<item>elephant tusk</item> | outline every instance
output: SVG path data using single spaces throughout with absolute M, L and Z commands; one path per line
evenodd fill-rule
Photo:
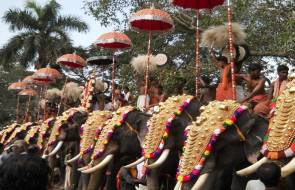
M 83 167 L 76 169 L 79 171 L 83 171 L 90 168 L 93 163 L 93 162 L 92 160 L 89 164 Z
M 181 190 L 182 184 L 182 182 L 178 181 L 174 188 L 174 190 Z
M 282 177 L 286 177 L 293 173 L 294 171 L 295 173 L 295 156 L 288 164 L 281 168 L 281 175 Z
M 111 155 L 108 155 L 104 158 L 102 162 L 100 162 L 100 163 L 93 167 L 82 171 L 82 173 L 86 173 L 87 174 L 92 173 L 98 170 L 103 168 L 113 159 L 114 155 L 113 154 L 109 154 Z
M 243 169 L 236 172 L 237 174 L 241 176 L 245 176 L 253 173 L 264 163 L 268 162 L 268 158 L 264 157 L 255 163 Z
M 170 150 L 169 149 L 165 149 L 162 153 L 157 161 L 151 164 L 146 166 L 147 168 L 152 169 L 159 167 L 167 158 L 169 154 Z
M 72 163 L 78 160 L 78 159 L 82 156 L 79 154 L 69 160 L 66 160 L 65 163 L 68 164 Z
M 130 168 L 136 166 L 141 163 L 146 159 L 142 156 L 141 158 L 132 163 L 123 167 L 127 168 Z
M 46 157 L 49 157 L 55 155 L 61 148 L 63 144 L 63 141 L 59 141 L 61 142 L 58 142 L 57 146 L 55 147 L 53 151 L 49 153 Z
M 200 175 L 198 179 L 192 188 L 192 190 L 201 190 L 202 188 L 202 187 L 206 181 L 209 175 L 209 173 L 205 173 L 205 174 Z

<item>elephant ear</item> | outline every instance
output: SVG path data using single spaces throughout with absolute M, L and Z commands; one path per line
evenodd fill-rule
M 244 151 L 246 155 L 247 159 L 250 163 L 252 163 L 256 162 L 260 154 L 260 150 L 263 144 L 263 138 L 267 132 L 268 124 L 267 120 L 258 116 L 255 115 L 253 119 L 252 119 L 248 122 L 246 127 L 248 127 L 246 140 L 244 144 Z

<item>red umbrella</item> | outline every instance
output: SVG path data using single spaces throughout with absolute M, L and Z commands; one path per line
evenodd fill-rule
M 130 39 L 126 34 L 119 32 L 109 32 L 99 36 L 95 42 L 96 46 L 102 47 L 104 48 L 111 49 L 115 51 L 119 49 L 125 49 L 130 48 L 132 47 L 132 43 Z M 114 105 L 114 97 L 115 79 L 115 56 L 113 52 L 112 65 L 112 105 Z
M 28 96 L 28 102 L 27 100 L 26 110 L 24 122 L 27 122 L 29 115 L 29 111 L 31 99 L 31 96 L 36 96 L 38 94 L 35 90 L 31 89 L 25 89 L 21 91 L 17 94 L 23 96 Z
M 200 41 L 200 37 L 199 18 L 199 9 L 212 9 L 215 7 L 224 3 L 224 0 L 197 0 L 199 1 L 193 0 L 170 0 L 170 1 L 173 5 L 182 7 L 187 9 L 195 9 L 196 11 L 196 20 L 197 18 L 196 25 L 196 84 L 196 89 L 195 94 L 196 92 L 196 98 L 198 95 L 199 82 L 200 68 L 200 45 L 199 47 Z
M 61 78 L 61 76 L 60 72 L 55 69 L 47 67 L 48 68 L 43 68 L 36 71 L 33 75 L 33 79 L 37 81 L 46 82 L 51 82 L 58 78 Z
M 119 32 L 108 32 L 110 33 L 106 33 L 98 37 L 96 41 L 95 42 L 96 46 L 99 46 L 104 48 L 113 49 L 122 49 L 131 48 L 132 44 L 132 43 L 129 37 L 123 33 Z
M 75 53 L 71 54 L 65 54 L 60 57 L 57 59 L 57 63 L 58 63 L 67 67 L 75 69 L 78 68 L 84 68 L 82 67 L 86 66 L 86 61 L 80 56 Z M 61 98 L 59 103 L 57 115 L 59 115 L 60 110 L 62 102 L 62 98 Z M 68 79 L 67 75 L 66 78 L 62 92 L 62 97 L 63 95 L 64 89 L 66 85 Z
M 149 75 L 148 70 L 149 72 L 150 56 L 151 48 L 150 46 L 152 33 L 161 33 L 169 31 L 173 28 L 173 21 L 170 15 L 164 11 L 157 9 L 153 8 L 148 9 L 144 9 L 137 12 L 132 15 L 129 21 L 130 26 L 135 30 L 138 31 L 148 32 L 148 53 L 147 51 L 148 57 L 147 64 L 145 71 L 145 110 L 147 107 L 147 97 L 148 85 Z
M 85 59 L 84 59 L 78 55 L 74 53 L 75 54 L 67 54 L 63 55 L 57 59 L 57 63 L 64 65 L 71 68 L 81 68 L 85 66 L 86 66 L 86 62 Z
M 182 7 L 186 9 L 188 8 L 189 9 L 213 9 L 215 7 L 224 3 L 224 0 L 191 0 L 170 0 L 171 3 L 176 6 Z

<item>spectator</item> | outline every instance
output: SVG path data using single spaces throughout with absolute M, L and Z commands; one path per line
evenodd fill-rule
M 265 163 L 260 166 L 256 172 L 259 178 L 259 180 L 252 180 L 247 183 L 246 190 L 280 190 L 279 183 L 280 185 L 281 171 L 280 167 L 276 164 L 272 162 L 269 163 Z
M 126 86 L 124 90 L 125 96 L 124 98 L 125 100 L 129 105 L 132 104 L 133 98 L 133 96 L 129 88 L 127 87 Z
M 140 88 L 139 95 L 137 101 L 137 108 L 141 110 L 142 111 L 148 111 L 146 110 L 145 109 L 145 105 L 147 109 L 149 106 L 150 98 L 148 94 L 146 98 L 145 93 L 145 86 L 141 86 Z
M 0 189 L 3 190 L 48 190 L 48 180 L 49 168 L 45 161 L 39 157 L 37 157 L 26 155 L 14 155 L 4 162 L 0 167 Z

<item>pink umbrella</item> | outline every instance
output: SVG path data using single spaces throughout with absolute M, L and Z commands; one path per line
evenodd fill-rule
M 224 3 L 224 0 L 198 0 L 200 1 L 192 0 L 170 0 L 170 1 L 173 5 L 188 9 L 192 9 L 196 10 L 196 55 L 196 81 L 195 83 L 196 87 L 196 91 L 195 92 L 197 98 L 198 94 L 199 82 L 200 68 L 200 37 L 199 18 L 200 17 L 199 10 L 202 9 L 212 9 L 215 7 Z
M 132 47 L 132 43 L 130 39 L 126 34 L 118 32 L 109 32 L 99 36 L 95 42 L 96 46 L 102 47 L 104 48 L 111 49 L 115 52 L 116 50 L 123 49 L 127 49 Z M 112 71 L 112 105 L 114 105 L 114 97 L 115 79 L 115 56 L 113 52 Z
M 145 110 L 147 107 L 147 94 L 148 88 L 149 72 L 148 74 L 150 61 L 151 47 L 150 48 L 152 34 L 159 33 L 163 33 L 172 30 L 173 26 L 173 21 L 170 15 L 164 11 L 157 9 L 153 8 L 148 9 L 144 9 L 137 12 L 132 15 L 129 21 L 130 26 L 135 30 L 141 32 L 147 32 L 149 40 L 148 41 L 148 53 L 147 51 L 148 56 L 147 65 L 145 71 Z

